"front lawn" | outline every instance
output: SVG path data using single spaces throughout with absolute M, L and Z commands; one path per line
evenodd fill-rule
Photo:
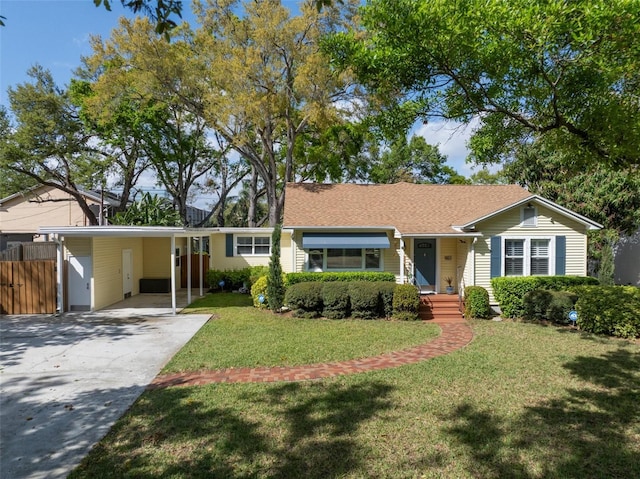
M 70 477 L 75 478 L 336 478 L 613 478 L 640 477 L 640 344 L 583 334 L 570 330 L 522 323 L 479 321 L 473 323 L 474 341 L 462 350 L 417 364 L 387 370 L 299 383 L 245 384 L 217 384 L 146 391 Z M 222 308 L 237 319 L 256 313 L 252 308 Z M 404 328 L 404 323 L 386 323 L 393 327 Z M 340 328 L 340 322 L 325 322 Z M 217 348 L 207 353 L 217 357 Z M 293 327 L 289 336 L 298 334 Z
M 166 373 L 235 367 L 276 366 L 290 366 L 362 358 L 422 344 L 438 336 L 440 330 L 434 325 L 412 322 L 349 320 L 303 319 L 279 315 L 253 308 L 250 295 L 229 294 L 210 294 L 193 303 L 185 312 L 215 312 L 215 317 L 203 326 L 190 342 L 172 359 L 162 372 Z

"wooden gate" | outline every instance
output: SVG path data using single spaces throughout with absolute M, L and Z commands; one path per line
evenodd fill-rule
M 0 261 L 0 314 L 51 314 L 56 312 L 56 260 L 43 260 L 41 261 Z
M 198 254 L 191 254 L 191 284 L 192 288 L 198 288 L 200 283 L 200 276 L 199 271 L 200 271 L 198 259 L 201 256 Z M 181 288 L 187 288 L 187 276 L 188 278 L 187 269 L 187 256 L 183 255 L 181 258 Z M 209 255 L 202 254 L 203 284 L 208 287 L 206 276 L 207 271 L 209 270 Z

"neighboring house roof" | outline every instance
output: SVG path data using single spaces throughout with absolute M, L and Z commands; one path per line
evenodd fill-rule
M 15 199 L 24 198 L 29 199 L 38 197 L 39 191 L 45 189 L 48 191 L 56 188 L 51 186 L 39 185 L 24 191 L 18 192 L 4 198 L 0 199 L 0 206 Z M 79 190 L 80 194 L 86 198 L 97 203 L 101 203 L 101 196 L 100 192 L 96 192 Z M 102 202 L 111 206 L 119 206 L 119 201 L 116 195 L 106 192 L 105 193 Z
M 323 184 L 291 183 L 287 185 L 284 213 L 284 227 L 289 228 L 347 227 L 352 228 L 384 228 L 395 227 L 402 235 L 414 235 L 425 234 L 438 235 L 461 234 L 464 225 L 469 227 L 477 222 L 528 201 L 544 202 L 564 214 L 591 227 L 598 227 L 599 225 L 554 203 L 539 197 L 516 185 L 441 185 L 402 183 L 373 185 L 367 184 Z

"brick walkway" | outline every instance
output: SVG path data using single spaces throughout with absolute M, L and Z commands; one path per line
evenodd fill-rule
M 287 367 L 228 368 L 217 370 L 170 374 L 157 376 L 149 386 L 150 390 L 175 386 L 186 386 L 203 385 L 211 383 L 236 383 L 259 382 L 298 381 L 317 379 L 396 367 L 415 363 L 453 352 L 465 346 L 472 340 L 473 334 L 471 328 L 463 319 L 454 322 L 450 321 L 439 323 L 435 321 L 441 329 L 441 335 L 434 340 L 418 346 L 373 357 L 336 362 Z

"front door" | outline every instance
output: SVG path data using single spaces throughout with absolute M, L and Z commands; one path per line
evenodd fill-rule
M 89 311 L 91 308 L 91 289 L 92 267 L 92 258 L 89 256 L 68 256 L 68 303 L 70 311 Z
M 435 291 L 436 279 L 436 239 L 415 239 L 414 245 L 415 245 L 414 257 L 416 282 L 421 292 Z

